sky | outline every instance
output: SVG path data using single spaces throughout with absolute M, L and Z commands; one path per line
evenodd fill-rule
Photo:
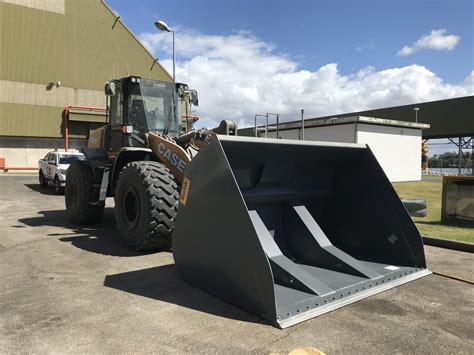
M 253 125 L 254 115 L 269 112 L 281 113 L 282 122 L 297 119 L 301 109 L 305 109 L 305 116 L 314 117 L 464 96 L 474 94 L 474 0 L 285 0 L 106 0 L 110 7 L 120 15 L 122 20 L 171 73 L 172 69 L 172 37 L 170 33 L 158 31 L 154 25 L 157 20 L 165 21 L 176 33 L 176 79 L 199 91 L 199 103 L 195 113 L 200 117 L 199 126 L 213 127 L 223 119 L 235 119 L 241 127 Z

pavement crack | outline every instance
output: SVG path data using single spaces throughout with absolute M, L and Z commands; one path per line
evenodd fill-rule
M 270 348 L 274 346 L 278 343 L 285 340 L 286 339 L 295 332 L 301 327 L 301 323 L 291 327 L 288 331 L 287 329 L 287 333 L 281 337 L 271 341 L 266 348 L 261 348 L 258 352 L 263 351 L 267 351 L 269 347 Z

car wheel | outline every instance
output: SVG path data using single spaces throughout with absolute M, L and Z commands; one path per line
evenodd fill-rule
M 47 186 L 47 182 L 41 170 L 40 169 L 39 176 L 39 183 L 41 187 L 45 187 Z
M 54 180 L 54 187 L 55 193 L 59 195 L 63 193 L 63 187 L 62 189 L 61 184 L 59 178 L 56 176 Z

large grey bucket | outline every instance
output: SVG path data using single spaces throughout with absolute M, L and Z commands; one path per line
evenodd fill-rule
M 426 268 L 422 239 L 418 231 L 369 148 L 362 145 L 249 138 L 229 136 L 213 136 L 210 143 L 186 167 L 173 241 L 173 255 L 181 274 L 186 281 L 196 286 L 266 319 L 279 327 L 284 328 L 426 275 L 430 273 Z

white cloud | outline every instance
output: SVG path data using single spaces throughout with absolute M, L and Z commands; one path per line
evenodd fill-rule
M 450 51 L 454 49 L 461 39 L 459 36 L 453 35 L 446 35 L 447 30 L 443 29 L 433 30 L 429 33 L 431 34 L 424 35 L 419 39 L 411 46 L 405 46 L 396 54 L 399 56 L 407 56 L 412 54 L 417 51 L 424 49 L 441 50 Z
M 229 36 L 209 35 L 179 30 L 176 34 L 177 52 L 179 56 L 176 68 L 177 81 L 189 84 L 191 88 L 198 90 L 200 105 L 195 113 L 201 117 L 200 126 L 212 127 L 223 119 L 233 119 L 238 121 L 240 127 L 252 125 L 254 115 L 269 112 L 280 113 L 283 121 L 297 119 L 301 108 L 305 108 L 306 117 L 314 117 L 426 101 L 456 97 L 474 94 L 473 84 L 474 70 L 460 85 L 452 85 L 444 83 L 441 78 L 423 66 L 415 65 L 378 71 L 372 67 L 363 68 L 355 73 L 347 75 L 341 74 L 336 63 L 329 63 L 314 71 L 300 69 L 298 64 L 287 57 L 277 53 L 275 46 L 256 38 L 248 33 L 237 33 Z M 143 43 L 154 52 L 170 53 L 171 45 L 171 35 L 163 33 L 145 34 L 139 36 Z M 172 62 L 170 58 L 160 61 L 167 68 L 172 68 Z

